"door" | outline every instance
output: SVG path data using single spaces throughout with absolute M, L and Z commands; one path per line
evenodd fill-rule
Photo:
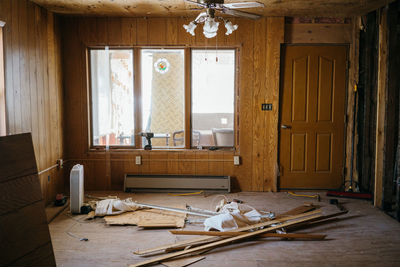
M 344 159 L 344 125 L 345 103 L 347 46 L 285 46 L 283 51 L 284 59 L 283 65 L 281 95 L 280 156 L 281 171 L 280 178 L 280 188 L 329 189 L 341 187 Z

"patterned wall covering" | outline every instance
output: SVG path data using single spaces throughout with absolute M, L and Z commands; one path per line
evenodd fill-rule
M 173 145 L 172 138 L 173 132 L 183 130 L 184 128 L 184 60 L 183 53 L 169 53 L 161 52 L 159 53 L 154 53 L 153 60 L 153 65 L 160 58 L 164 58 L 168 60 L 170 64 L 169 69 L 166 73 L 159 73 L 153 68 L 152 88 L 151 109 L 151 119 L 150 128 L 153 133 L 167 133 L 171 134 L 171 139 L 168 145 Z M 165 139 L 155 139 L 152 141 L 154 146 L 165 146 Z

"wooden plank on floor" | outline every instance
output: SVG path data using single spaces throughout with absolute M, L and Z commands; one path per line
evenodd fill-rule
M 204 245 L 194 248 L 172 253 L 152 259 L 135 264 L 129 265 L 131 267 L 143 266 L 154 263 L 159 262 L 176 257 L 187 254 L 203 250 L 217 247 L 233 242 L 241 240 L 269 232 L 289 226 L 297 224 L 320 217 L 320 215 L 316 215 L 310 217 L 298 219 L 298 220 L 283 223 L 279 225 L 263 229 L 248 233 L 238 236 L 225 239 L 208 244 Z M 254 229 L 258 228 L 253 225 Z
M 180 259 L 164 262 L 162 262 L 162 264 L 168 267 L 184 267 L 199 261 L 204 259 L 207 257 L 203 256 L 194 256 L 196 257 L 191 257 Z
M 135 254 L 139 255 L 143 255 L 163 250 L 167 250 L 172 248 L 185 246 L 201 242 L 206 242 L 210 240 L 213 241 L 213 238 L 207 237 L 199 237 L 201 238 L 192 239 L 179 242 L 178 242 L 174 244 L 170 244 L 154 248 L 138 251 L 132 252 Z M 307 213 L 290 216 L 284 219 L 279 219 L 261 223 L 245 227 L 239 228 L 235 230 L 236 232 L 245 231 L 251 230 L 254 227 L 263 227 L 277 223 L 284 222 L 282 221 L 295 219 L 316 214 L 320 212 L 319 210 L 315 210 L 317 211 L 312 211 Z
M 245 232 L 233 232 L 229 231 L 225 232 L 209 231 L 196 231 L 176 230 L 171 230 L 170 233 L 177 235 L 196 235 L 217 236 L 239 236 L 245 234 L 247 233 Z M 261 237 L 274 237 L 281 238 L 302 239 L 309 239 L 320 240 L 324 239 L 327 235 L 304 234 L 296 233 L 266 233 L 258 236 Z

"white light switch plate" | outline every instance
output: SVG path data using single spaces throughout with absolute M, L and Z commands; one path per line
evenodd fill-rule
M 136 156 L 135 160 L 136 164 L 137 165 L 141 165 L 141 156 Z
M 234 165 L 240 165 L 240 156 L 234 156 Z

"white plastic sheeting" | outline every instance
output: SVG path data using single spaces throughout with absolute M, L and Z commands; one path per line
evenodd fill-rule
M 208 218 L 204 222 L 206 232 L 207 231 L 214 229 L 221 231 L 230 231 L 242 227 L 262 222 L 273 218 L 273 213 L 259 211 L 248 205 L 233 202 L 224 205 L 219 209 L 221 214 Z
M 129 211 L 134 211 L 140 209 L 140 207 L 133 202 L 132 199 L 129 198 L 124 200 L 116 199 L 107 199 L 97 202 L 97 204 L 95 212 L 95 216 L 115 215 L 123 213 Z

